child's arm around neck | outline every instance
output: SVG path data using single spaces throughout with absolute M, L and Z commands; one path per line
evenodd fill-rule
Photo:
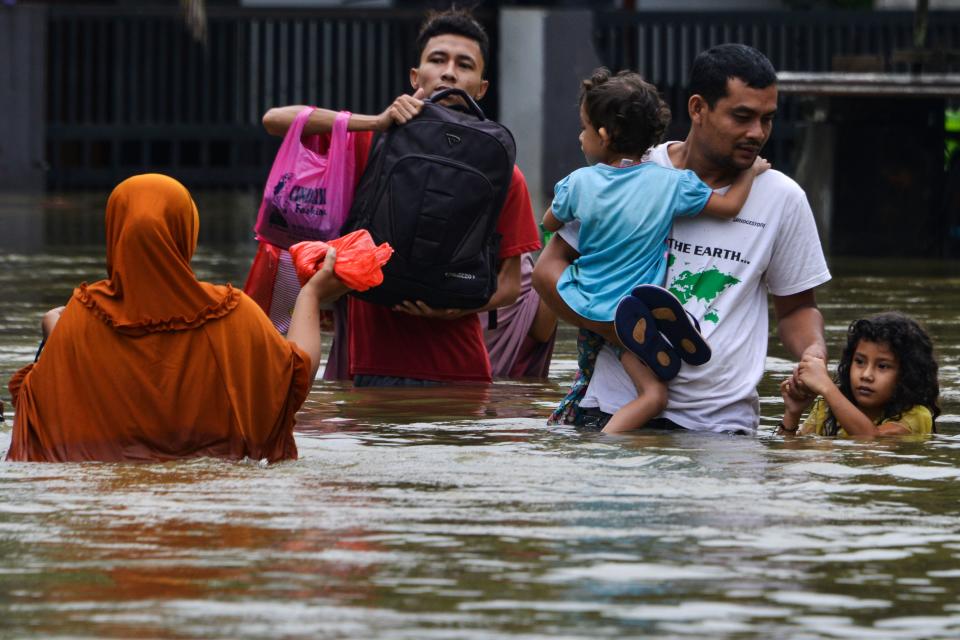
M 755 177 L 770 168 L 770 164 L 765 159 L 757 157 L 752 167 L 740 172 L 725 194 L 713 193 L 701 212 L 716 217 L 727 219 L 732 219 L 736 217 L 743 207 L 748 197 Z

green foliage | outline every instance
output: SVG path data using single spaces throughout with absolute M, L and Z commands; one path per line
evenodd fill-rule
M 945 169 L 949 170 L 952 161 L 960 152 L 960 109 L 952 110 L 945 110 Z

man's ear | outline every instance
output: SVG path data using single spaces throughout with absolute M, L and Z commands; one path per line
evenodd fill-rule
M 688 113 L 692 123 L 696 124 L 700 124 L 704 113 L 709 107 L 709 106 L 704 98 L 698 94 L 690 95 L 688 102 Z
M 418 68 L 410 68 L 409 78 L 411 86 L 414 90 L 419 89 L 419 77 Z
M 479 101 L 483 98 L 487 91 L 489 87 L 489 80 L 483 80 L 477 93 L 474 97 L 474 101 Z

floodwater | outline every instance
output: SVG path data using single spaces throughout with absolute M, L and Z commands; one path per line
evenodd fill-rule
M 933 638 L 960 637 L 960 418 L 958 412 L 960 278 L 956 263 L 833 261 L 835 280 L 819 295 L 834 356 L 847 323 L 856 316 L 890 308 L 905 310 L 925 323 L 939 348 L 943 408 L 939 435 L 924 441 L 785 440 L 771 433 L 780 408 L 775 386 L 790 365 L 774 337 L 762 390 L 763 426 L 758 437 L 649 433 L 618 438 L 545 427 L 545 417 L 574 373 L 573 333 L 563 331 L 549 382 L 499 382 L 489 387 L 357 391 L 344 384 L 317 383 L 298 419 L 299 461 L 274 465 L 203 460 L 153 465 L 0 463 L 0 637 L 385 638 Z M 75 283 L 102 278 L 102 194 L 41 199 L 4 199 L 0 205 L 0 373 L 8 417 L 0 433 L 0 453 L 9 446 L 12 419 L 5 380 L 34 356 L 41 312 L 65 301 Z M 253 252 L 249 231 L 255 206 L 253 195 L 210 194 L 199 198 L 203 230 L 194 268 L 203 279 L 242 283 Z

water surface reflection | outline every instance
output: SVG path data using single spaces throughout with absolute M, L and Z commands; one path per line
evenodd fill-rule
M 954 263 L 833 261 L 836 278 L 820 295 L 834 354 L 850 318 L 888 308 L 901 308 L 926 323 L 939 349 L 944 393 L 940 436 L 917 442 L 784 441 L 769 432 L 780 411 L 775 384 L 791 364 L 780 346 L 773 346 L 761 390 L 764 428 L 758 438 L 667 433 L 614 438 L 544 427 L 544 417 L 573 375 L 573 333 L 564 332 L 549 383 L 525 382 L 415 390 L 356 390 L 347 385 L 317 383 L 298 420 L 299 461 L 270 466 L 205 460 L 153 465 L 84 464 L 64 465 L 0 464 L 0 635 L 85 637 L 556 638 L 645 636 L 724 637 L 948 638 L 960 635 L 960 524 L 957 485 L 960 456 L 957 393 L 960 295 Z M 76 282 L 103 277 L 98 206 L 79 198 L 29 204 L 42 219 L 23 222 L 25 206 L 0 205 L 0 222 L 16 219 L 27 243 L 6 244 L 0 274 L 0 376 L 3 380 L 34 356 L 39 313 L 65 300 Z M 201 278 L 242 283 L 254 247 L 248 238 L 254 197 L 208 195 L 202 227 L 222 230 L 204 237 L 194 263 Z M 10 445 L 9 417 L 0 435 L 0 452 Z

